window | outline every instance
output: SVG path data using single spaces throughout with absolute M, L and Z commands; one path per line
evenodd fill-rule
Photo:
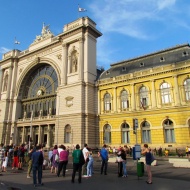
M 145 121 L 141 124 L 142 134 L 142 143 L 151 143 L 151 137 L 150 126 L 149 122 Z
M 124 144 L 127 143 L 130 143 L 130 138 L 129 125 L 127 123 L 123 123 L 121 126 L 122 143 Z
M 6 74 L 4 80 L 4 82 L 3 91 L 7 91 L 8 83 L 8 74 Z
M 166 104 L 171 103 L 171 99 L 170 86 L 168 83 L 164 82 L 160 87 L 161 93 L 161 100 L 162 104 Z
M 173 126 L 173 122 L 169 119 L 166 119 L 163 123 L 164 131 L 165 143 L 174 143 L 175 141 L 175 135 Z
M 108 124 L 107 123 L 104 127 L 104 131 L 103 138 L 104 144 L 110 144 L 111 142 L 111 126 Z
M 185 97 L 186 101 L 190 101 L 190 79 L 189 78 L 185 80 L 184 83 Z
M 71 126 L 70 125 L 66 125 L 65 130 L 65 143 L 71 143 Z
M 104 110 L 106 111 L 110 111 L 111 109 L 111 97 L 109 93 L 106 93 L 104 97 Z
M 130 107 L 129 106 L 128 94 L 126 90 L 123 90 L 121 93 L 121 109 L 124 110 Z
M 139 91 L 140 103 L 141 107 L 145 108 L 146 107 L 148 106 L 148 91 L 146 87 L 144 86 L 142 86 Z

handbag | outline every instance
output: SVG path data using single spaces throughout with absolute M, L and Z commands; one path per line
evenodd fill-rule
M 58 162 L 59 162 L 59 155 L 57 153 L 55 156 L 55 161 Z

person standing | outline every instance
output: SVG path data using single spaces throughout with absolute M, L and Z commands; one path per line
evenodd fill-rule
M 63 168 L 63 177 L 65 177 L 66 167 L 68 163 L 68 158 L 69 154 L 67 150 L 66 151 L 66 147 L 63 145 L 61 145 L 60 148 L 62 149 L 59 154 L 59 160 L 58 169 L 57 176 L 59 177 L 61 171 Z
M 185 150 L 186 154 L 186 157 L 188 157 L 189 153 L 188 147 L 187 145 Z
M 89 152 L 89 160 L 87 166 L 87 176 L 90 177 L 92 176 L 93 172 L 93 164 L 94 160 L 92 154 L 92 152 Z
M 37 146 L 36 149 L 36 151 L 32 153 L 32 162 L 33 178 L 33 183 L 34 187 L 37 187 L 37 183 L 36 174 L 38 171 L 38 185 L 42 186 L 43 185 L 42 180 L 42 171 L 43 159 L 43 155 L 40 149 L 42 148 L 39 146 Z
M 3 144 L 0 144 L 0 175 L 3 175 L 1 173 L 2 169 L 2 165 L 4 160 L 5 150 L 4 152 Z
M 107 171 L 108 161 L 108 153 L 106 149 L 106 146 L 105 143 L 100 151 L 100 155 L 102 160 L 101 169 L 101 173 L 102 175 L 104 171 L 104 175 L 107 175 Z
M 73 170 L 71 182 L 74 183 L 75 181 L 75 175 L 78 170 L 78 182 L 81 183 L 81 179 L 82 165 L 83 163 L 80 162 L 82 157 L 83 157 L 84 160 L 83 152 L 80 150 L 80 147 L 78 143 L 76 146 L 76 148 L 73 152 L 72 154 L 73 160 Z M 84 161 L 85 163 L 85 160 Z
M 13 154 L 13 158 L 12 169 L 18 168 L 18 147 L 17 145 L 14 149 Z
M 27 176 L 27 178 L 31 178 L 30 175 L 32 168 L 32 157 L 33 149 L 31 146 L 28 154 L 28 163 L 27 161 L 28 165 Z
M 82 150 L 85 161 L 85 163 L 82 167 L 82 175 L 85 177 L 87 177 L 87 165 L 89 160 L 88 156 L 89 156 L 88 146 L 85 142 L 84 146 L 83 150 Z
M 144 155 L 145 155 L 146 168 L 148 176 L 148 180 L 145 182 L 148 184 L 152 184 L 152 178 L 151 167 L 152 157 L 149 147 L 148 149 L 148 144 L 144 144 L 144 147 L 141 153 Z
M 126 153 L 124 149 L 121 149 L 121 155 L 122 161 L 123 175 L 122 177 L 127 177 L 127 171 L 126 166 L 127 164 Z
M 57 154 L 58 156 L 58 150 L 56 149 L 58 149 L 57 145 L 55 145 L 52 153 L 53 155 L 52 160 L 51 173 L 53 173 L 53 169 L 55 169 L 55 174 L 57 174 L 58 163 L 55 158 L 56 156 Z

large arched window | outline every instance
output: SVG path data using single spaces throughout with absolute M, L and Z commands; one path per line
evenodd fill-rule
M 104 144 L 110 144 L 111 142 L 111 126 L 108 124 L 107 123 L 104 127 L 103 138 Z
M 163 123 L 164 132 L 165 142 L 166 143 L 175 143 L 175 135 L 173 123 L 170 119 L 166 119 Z
M 166 104 L 171 103 L 171 98 L 170 85 L 168 83 L 164 82 L 160 87 L 161 96 L 161 100 L 162 104 Z
M 129 105 L 128 94 L 126 90 L 123 90 L 121 93 L 121 110 L 125 110 L 129 108 Z
M 151 143 L 151 135 L 150 126 L 149 122 L 145 121 L 141 124 L 142 136 L 142 143 Z
M 190 101 L 190 78 L 189 78 L 185 80 L 184 83 L 185 97 L 186 101 Z
M 124 144 L 127 143 L 130 143 L 130 138 L 129 125 L 128 124 L 124 122 L 121 126 L 122 143 Z
M 104 110 L 107 111 L 111 111 L 111 97 L 109 93 L 106 93 L 104 96 Z
M 140 103 L 141 107 L 146 108 L 148 105 L 148 89 L 144 86 L 142 86 L 139 91 Z
M 71 126 L 70 125 L 66 125 L 65 128 L 65 136 L 64 143 L 71 143 Z
M 24 114 L 20 117 L 24 117 L 28 118 L 31 117 L 32 111 L 33 113 L 33 117 L 40 117 L 50 115 L 55 115 L 56 113 L 56 92 L 58 85 L 58 80 L 56 72 L 53 67 L 47 64 L 40 64 L 40 66 L 38 65 L 30 70 L 25 77 L 21 85 L 20 89 L 19 94 L 22 98 L 21 103 L 22 101 L 22 114 Z

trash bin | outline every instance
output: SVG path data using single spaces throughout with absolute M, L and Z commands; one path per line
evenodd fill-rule
M 138 162 L 137 165 L 137 175 L 138 177 L 142 177 L 144 174 L 144 162 Z

